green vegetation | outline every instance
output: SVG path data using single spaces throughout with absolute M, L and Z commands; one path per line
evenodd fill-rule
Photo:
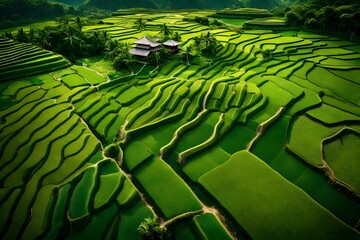
M 0 74 L 1 82 L 6 81 L 12 79 L 17 79 L 31 75 L 45 73 L 56 70 L 68 67 L 71 63 L 63 57 L 54 53 L 46 51 L 40 48 L 34 46 L 30 44 L 21 44 L 15 41 L 4 38 L 0 38 L 0 50 L 1 48 L 0 57 L 1 55 L 0 66 L 1 71 Z
M 288 238 L 301 239 L 315 237 L 320 239 L 331 238 L 357 238 L 358 234 L 340 221 L 306 195 L 303 191 L 289 183 L 277 173 L 255 156 L 245 150 L 233 155 L 226 163 L 202 176 L 199 181 L 227 210 L 236 220 L 238 223 L 246 229 L 250 236 L 256 239 L 266 239 L 270 236 L 276 236 L 282 239 Z M 246 193 L 246 198 L 239 197 L 242 193 Z M 247 210 L 250 208 L 254 210 L 249 214 Z M 320 227 L 323 231 L 317 231 Z M 260 218 L 262 224 L 258 223 Z M 287 231 L 281 231 L 285 228 Z
M 189 212 L 199 211 L 201 208 L 200 204 L 186 184 L 172 171 L 170 167 L 159 158 L 153 158 L 135 172 L 135 177 L 145 189 L 150 196 L 163 213 L 164 217 L 168 219 Z
M 294 26 L 298 26 L 305 25 L 312 29 L 326 31 L 326 32 L 333 31 L 338 31 L 346 33 L 347 37 L 352 40 L 360 35 L 360 26 L 359 21 L 360 17 L 359 6 L 360 8 L 359 2 L 355 0 L 343 1 L 332 1 L 312 0 L 308 0 L 303 4 L 295 5 L 290 8 L 279 10 L 278 8 L 274 13 L 280 16 L 285 16 L 287 24 Z
M 110 17 L 99 19 L 69 16 L 57 22 L 51 20 L 1 31 L 8 37 L 0 39 L 0 74 L 7 73 L 0 83 L 0 237 L 6 239 L 76 239 L 267 239 L 271 236 L 278 239 L 359 239 L 359 179 L 358 152 L 360 125 L 360 60 L 360 49 L 357 43 L 297 26 L 284 26 L 285 17 L 269 17 L 269 11 L 256 9 L 237 10 L 237 6 L 253 5 L 255 1 L 238 2 L 233 9 L 223 10 L 227 18 L 214 18 L 215 10 L 194 10 L 120 9 Z M 143 35 L 160 42 L 172 39 L 180 42 L 179 49 L 154 51 L 148 58 L 134 57 L 128 52 Z M 288 1 L 261 1 L 263 5 L 274 6 Z M 254 14 L 251 20 L 242 18 L 245 12 Z M 102 2 L 105 8 L 120 2 Z M 51 49 L 66 56 L 59 55 L 44 49 Z M 254 15 L 267 14 L 266 19 Z M 185 1 L 175 6 L 187 6 Z M 141 6 L 144 2 L 131 3 Z
M 139 225 L 138 230 L 143 238 L 145 239 L 154 240 L 158 239 L 161 240 L 170 239 L 170 236 L 165 227 L 160 227 L 158 221 L 160 221 L 156 218 L 151 219 L 149 218 L 145 218 L 143 222 Z
M 353 130 L 348 130 L 346 129 L 338 135 L 332 138 L 327 140 L 324 146 L 324 156 L 325 160 L 329 165 L 338 179 L 354 188 L 358 191 L 360 187 L 358 179 L 354 170 L 358 168 L 359 161 L 357 160 L 357 156 L 359 156 L 359 149 L 355 146 L 358 146 L 359 142 L 358 132 Z M 346 165 L 340 164 L 340 162 L 346 162 Z

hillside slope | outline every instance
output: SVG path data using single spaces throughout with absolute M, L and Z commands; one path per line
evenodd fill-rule
M 283 5 L 290 2 L 297 2 L 297 0 L 293 1 L 285 0 L 184 0 L 180 1 L 176 0 L 140 0 L 136 1 L 128 0 L 86 0 L 84 3 L 85 6 L 93 6 L 97 7 L 111 10 L 115 10 L 121 8 L 144 8 L 179 9 L 195 8 L 198 9 L 210 9 L 208 8 L 216 9 L 220 9 L 230 7 L 245 7 L 266 8 L 270 9 L 279 6 Z

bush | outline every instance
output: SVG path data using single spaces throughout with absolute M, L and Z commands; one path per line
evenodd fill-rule
M 262 50 L 262 55 L 264 59 L 272 58 L 272 53 L 270 49 L 264 49 L 266 50 Z

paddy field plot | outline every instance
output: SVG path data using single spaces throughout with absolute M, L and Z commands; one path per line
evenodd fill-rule
M 22 43 L 15 42 L 15 41 L 3 38 L 0 38 L 0 50 L 1 48 L 0 57 L 0 78 L 2 82 L 13 79 L 17 79 L 37 74 L 45 73 L 57 70 L 68 67 L 72 64 L 67 59 L 60 55 L 54 53 L 34 46 L 30 44 Z

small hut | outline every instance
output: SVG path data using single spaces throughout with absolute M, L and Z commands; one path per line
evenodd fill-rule
M 163 43 L 163 46 L 170 50 L 172 54 L 173 53 L 177 53 L 179 51 L 178 47 L 180 44 L 179 42 L 172 40 L 167 40 L 167 41 Z
M 160 50 L 160 44 L 155 42 L 145 36 L 135 42 L 136 46 L 136 47 L 130 50 L 130 53 L 137 57 L 144 58 L 148 57 L 151 52 L 155 52 Z

